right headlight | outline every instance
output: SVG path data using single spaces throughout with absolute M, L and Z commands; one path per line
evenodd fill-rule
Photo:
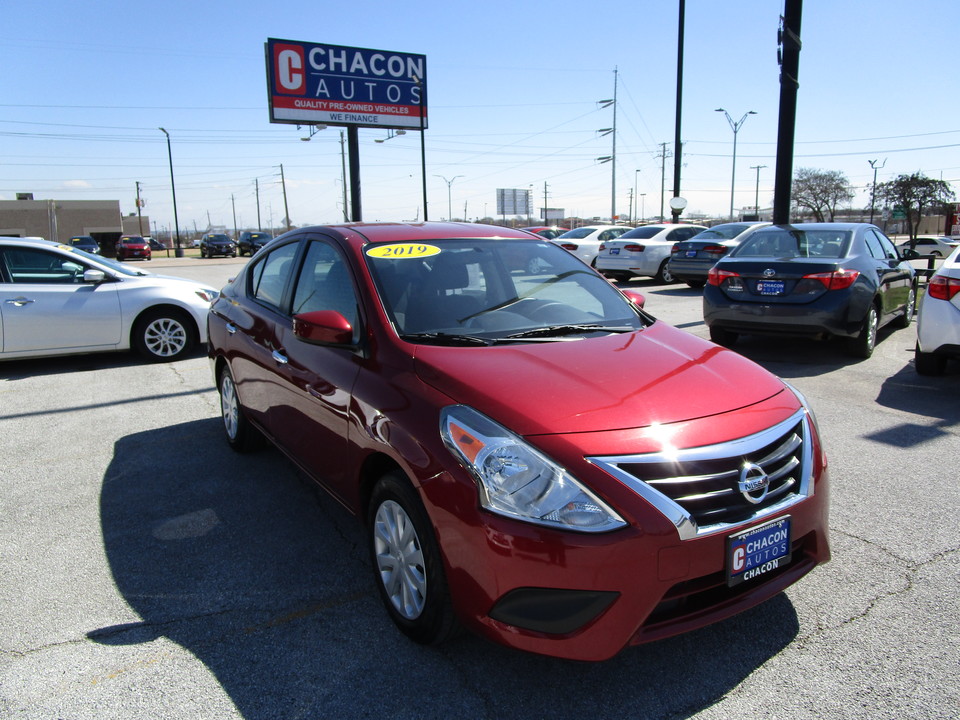
M 441 414 L 441 435 L 445 444 L 477 481 L 481 505 L 492 512 L 523 521 L 565 530 L 595 533 L 624 527 L 626 523 L 615 511 L 570 475 L 567 471 L 534 448 L 521 438 L 487 417 L 467 406 L 458 405 L 445 408 Z

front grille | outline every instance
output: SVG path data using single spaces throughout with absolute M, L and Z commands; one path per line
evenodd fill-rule
M 761 433 L 716 445 L 629 456 L 588 458 L 592 462 L 605 470 L 650 502 L 676 526 L 682 540 L 720 531 L 779 512 L 812 494 L 810 432 L 806 413 L 801 410 L 789 419 Z

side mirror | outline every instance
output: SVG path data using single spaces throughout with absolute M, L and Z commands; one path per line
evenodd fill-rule
M 84 283 L 97 284 L 101 283 L 106 279 L 106 275 L 103 271 L 95 269 L 86 269 L 83 274 L 83 279 Z
M 313 311 L 293 316 L 293 330 L 296 337 L 307 343 L 320 345 L 349 346 L 353 345 L 353 327 L 341 313 L 329 310 Z
M 632 290 L 623 290 L 622 292 L 627 298 L 630 302 L 640 308 L 643 308 L 645 303 L 645 299 L 644 295 L 636 291 Z
M 919 252 L 914 249 L 907 248 L 902 250 L 901 251 L 901 257 L 905 260 L 911 260 L 918 259 L 922 256 Z

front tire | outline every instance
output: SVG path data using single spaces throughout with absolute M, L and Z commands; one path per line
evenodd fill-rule
M 655 279 L 662 284 L 672 284 L 677 280 L 667 267 L 668 260 L 664 260 L 659 267 Z
M 168 362 L 181 359 L 193 349 L 196 341 L 192 320 L 182 312 L 166 309 L 159 309 L 145 312 L 136 322 L 133 329 L 132 344 L 141 355 L 152 362 Z
M 367 527 L 372 563 L 381 599 L 392 620 L 403 633 L 416 642 L 423 644 L 437 644 L 457 634 L 459 627 L 453 611 L 439 547 L 434 537 L 432 525 L 416 492 L 401 472 L 395 471 L 384 476 L 374 488 L 368 511 Z
M 913 319 L 915 310 L 915 299 L 916 297 L 914 288 L 912 286 L 909 292 L 907 301 L 903 313 L 894 320 L 892 324 L 897 328 L 904 329 L 909 327 Z

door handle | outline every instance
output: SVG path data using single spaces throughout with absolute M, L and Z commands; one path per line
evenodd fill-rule
M 225 327 L 228 334 L 233 335 L 237 332 L 237 327 L 235 324 L 228 322 Z
M 288 358 L 278 350 L 273 350 L 271 355 L 275 362 L 280 365 L 284 365 L 288 363 Z
M 22 296 L 16 298 L 8 299 L 4 303 L 14 305 L 17 307 L 22 307 L 25 305 L 30 304 L 35 302 L 35 300 L 26 298 Z

